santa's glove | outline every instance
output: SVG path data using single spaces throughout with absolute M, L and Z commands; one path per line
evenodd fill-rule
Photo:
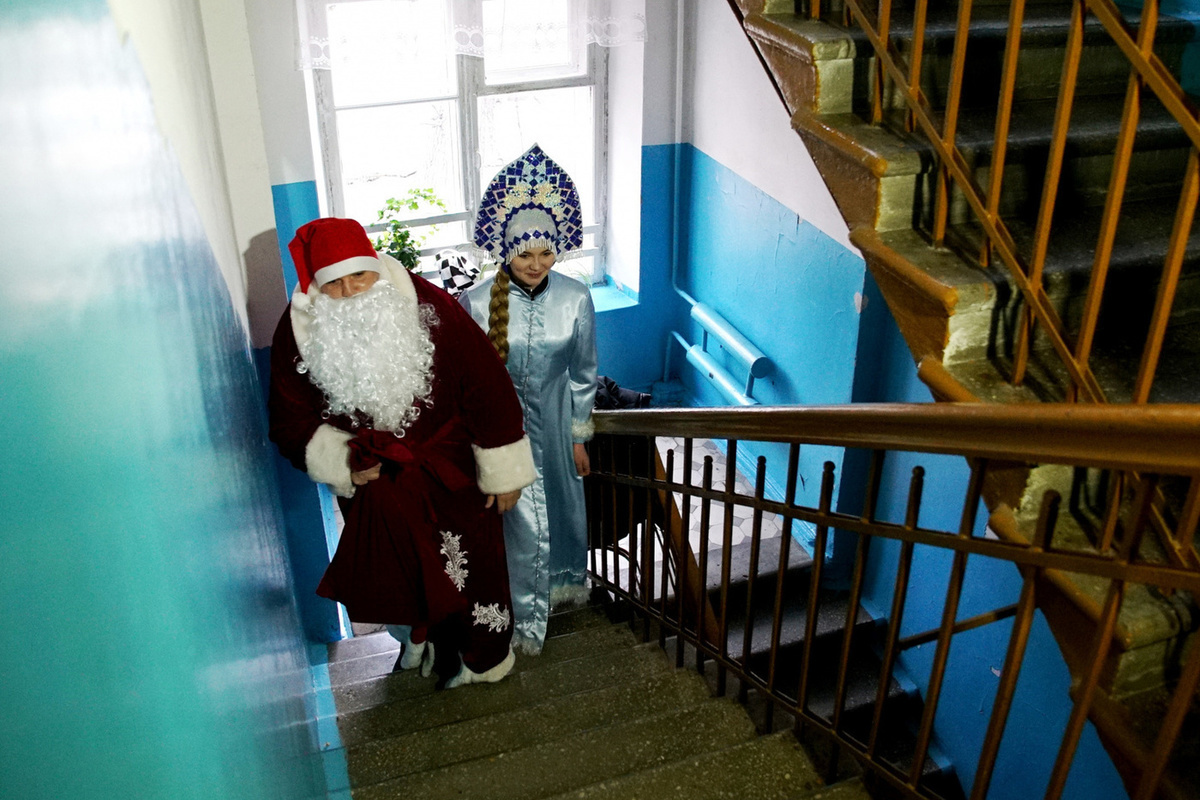
M 511 670 L 515 662 L 515 656 L 510 646 L 507 657 L 497 665 L 481 673 L 474 672 L 463 663 L 458 674 L 446 682 L 445 688 L 450 689 L 473 683 L 492 683 L 497 682 L 506 676 Z

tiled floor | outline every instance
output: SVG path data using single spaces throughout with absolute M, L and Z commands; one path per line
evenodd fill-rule
M 697 439 L 693 441 L 691 473 L 691 485 L 702 486 L 705 457 L 712 457 L 712 484 L 714 489 L 723 490 L 726 478 L 726 461 L 724 451 L 711 440 Z M 752 508 L 735 504 L 733 511 L 732 545 L 736 545 L 749 540 L 752 535 L 753 519 Z M 668 450 L 675 450 L 673 481 L 683 482 L 684 452 L 683 440 L 669 437 L 657 437 L 657 447 L 665 466 Z M 709 512 L 709 550 L 722 548 L 725 507 L 722 502 L 712 501 Z M 701 512 L 702 502 L 701 498 L 693 497 L 690 504 L 689 519 L 689 537 L 693 548 L 698 550 L 700 545 Z M 761 526 L 761 539 L 777 538 L 781 532 L 781 521 L 779 515 L 764 513 Z M 753 497 L 754 488 L 742 473 L 736 472 L 735 477 L 735 493 Z

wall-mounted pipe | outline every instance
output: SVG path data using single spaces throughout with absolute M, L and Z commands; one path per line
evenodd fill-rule
M 691 345 L 677 332 L 672 332 L 672 336 L 684 348 L 688 362 L 702 374 L 722 395 L 726 400 L 735 405 L 746 406 L 758 405 L 758 401 L 739 389 L 734 378 L 722 367 L 699 344 Z
M 690 315 L 705 331 L 714 335 L 720 340 L 723 346 L 745 365 L 752 378 L 763 378 L 772 372 L 773 364 L 769 359 L 715 310 L 703 303 L 698 302 L 691 306 Z

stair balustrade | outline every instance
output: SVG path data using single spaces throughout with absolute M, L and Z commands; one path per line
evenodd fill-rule
M 1181 539 L 1191 540 L 1200 512 L 1200 409 L 1194 406 L 1147 405 L 1136 410 L 1093 404 L 938 404 L 598 412 L 587 487 L 592 580 L 640 614 L 645 641 L 657 627 L 660 645 L 674 642 L 677 666 L 693 648 L 698 669 L 712 664 L 720 693 L 732 677 L 744 702 L 751 694 L 767 703 L 763 725 L 771 730 L 779 714 L 832 745 L 831 771 L 841 751 L 852 756 L 877 789 L 912 798 L 963 796 L 956 779 L 937 776 L 934 724 L 955 649 L 970 646 L 969 633 L 1011 619 L 1007 649 L 965 797 L 986 798 L 999 759 L 1023 664 L 1043 641 L 1031 636 L 1040 594 L 1060 575 L 1104 584 L 1103 602 L 1079 611 L 1091 615 L 1091 624 L 1077 626 L 1081 641 L 1057 643 L 1076 677 L 1054 759 L 1044 776 L 1047 799 L 1061 796 L 1087 721 L 1126 713 L 1116 699 L 1135 697 L 1140 653 L 1121 652 L 1123 609 L 1141 596 L 1200 592 L 1200 568 L 1170 559 L 1147 533 L 1159 493 L 1183 500 L 1163 511 Z M 1125 720 L 1129 739 L 1114 757 L 1134 799 L 1196 797 L 1195 745 L 1200 654 L 1185 613 L 1171 647 L 1177 662 L 1151 730 L 1135 735 L 1136 720 Z M 1062 506 L 1056 491 L 1039 492 L 1028 476 L 1047 469 L 1079 470 L 1108 493 L 1095 524 L 1112 533 L 1099 542 L 1078 533 L 1082 509 Z M 938 503 L 953 506 L 956 525 L 926 503 L 925 463 L 948 455 L 966 458 L 970 476 L 962 489 L 938 485 Z M 1010 564 L 1019 574 L 1019 589 L 982 609 L 969 565 Z M 948 562 L 938 625 L 911 632 L 929 600 L 931 552 Z M 715 476 L 707 459 L 698 484 L 691 479 L 694 439 L 727 441 L 725 476 Z M 900 663 L 916 648 L 930 645 L 934 652 L 918 698 L 906 686 Z M 736 488 L 737 455 L 786 448 L 786 465 L 754 459 L 753 490 Z M 801 457 L 813 448 L 834 455 L 821 472 L 819 492 L 806 489 Z M 1014 482 L 1026 490 L 1015 507 L 988 495 L 991 486 Z M 736 509 L 751 512 L 747 544 L 734 546 Z M 657 458 L 656 437 L 679 437 L 685 444 Z M 782 534 L 768 542 L 763 533 L 765 518 L 777 519 Z M 883 612 L 875 620 L 861 605 L 869 591 Z M 808 561 L 794 533 L 811 531 Z M 901 710 L 907 707 L 916 724 L 906 737 Z M 689 533 L 693 504 L 698 504 L 700 529 Z

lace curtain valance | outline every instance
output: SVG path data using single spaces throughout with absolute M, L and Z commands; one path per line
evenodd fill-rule
M 336 3 L 325 0 L 296 0 L 297 21 L 297 68 L 302 69 L 329 69 L 332 64 L 331 50 L 337 46 L 329 38 L 326 15 L 328 6 L 352 3 L 373 3 L 377 5 L 439 2 L 445 5 L 449 23 L 436 34 L 451 36 L 451 49 L 458 54 L 482 57 L 489 44 L 503 37 L 518 36 L 532 46 L 569 39 L 606 46 L 616 46 L 645 40 L 645 0 L 340 0 Z M 419 31 L 397 31 L 397 39 L 422 35 Z

